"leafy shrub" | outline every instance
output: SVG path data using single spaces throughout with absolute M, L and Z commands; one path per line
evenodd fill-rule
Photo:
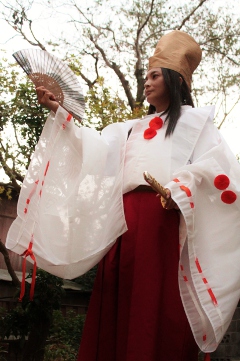
M 47 347 L 45 348 L 44 361 L 74 361 L 76 360 L 85 319 L 85 315 L 78 315 L 73 311 L 68 311 L 66 318 L 62 315 L 61 311 L 54 311 L 53 316 L 53 322 L 52 326 L 50 330 L 50 336 Z

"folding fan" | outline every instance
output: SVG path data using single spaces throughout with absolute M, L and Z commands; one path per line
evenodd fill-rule
M 23 49 L 25 50 L 20 50 L 14 53 L 13 56 L 35 85 L 36 87 L 43 86 L 53 93 L 60 105 L 70 113 L 77 119 L 82 120 L 84 112 L 85 103 L 84 102 L 83 92 L 77 77 L 69 67 L 62 61 L 46 51 L 38 49 Z

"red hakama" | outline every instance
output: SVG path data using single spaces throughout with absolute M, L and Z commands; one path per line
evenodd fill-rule
M 124 207 L 128 231 L 121 236 L 100 263 L 90 303 L 78 357 L 78 361 L 198 361 L 198 348 L 195 342 L 183 308 L 179 292 L 178 281 L 179 239 L 179 216 L 176 210 L 164 210 L 154 192 L 139 192 L 133 191 L 124 195 Z

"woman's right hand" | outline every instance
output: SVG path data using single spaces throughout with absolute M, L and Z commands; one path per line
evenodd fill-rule
M 165 198 L 159 195 L 160 197 L 160 201 L 162 205 L 162 207 L 168 210 L 174 209 L 179 210 L 179 207 L 178 206 L 171 197 L 171 193 L 169 189 L 167 188 L 165 188 L 165 190 L 167 194 L 167 198 Z
M 59 106 L 59 103 L 57 102 L 55 97 L 53 93 L 52 93 L 43 86 L 40 86 L 36 88 L 38 103 L 46 107 L 50 110 L 56 113 L 57 110 Z

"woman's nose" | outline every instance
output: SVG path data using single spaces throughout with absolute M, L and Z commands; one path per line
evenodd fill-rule
M 144 87 L 145 89 L 150 86 L 149 81 L 150 80 L 146 80 L 144 84 Z

